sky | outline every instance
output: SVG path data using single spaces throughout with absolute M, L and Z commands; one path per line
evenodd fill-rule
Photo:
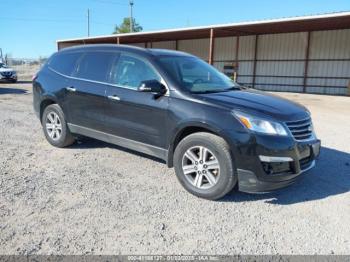
M 56 40 L 61 39 L 87 37 L 87 9 L 90 9 L 90 36 L 112 34 L 115 24 L 120 24 L 123 18 L 129 16 L 129 0 L 0 0 L 1 11 L 0 16 L 0 46 L 4 53 L 8 53 L 17 58 L 34 58 L 50 56 L 56 49 Z M 134 16 L 137 22 L 143 26 L 144 31 L 168 29 L 246 21 L 298 16 L 344 11 L 350 11 L 350 0 L 243 0 L 239 1 L 225 0 L 134 0 Z

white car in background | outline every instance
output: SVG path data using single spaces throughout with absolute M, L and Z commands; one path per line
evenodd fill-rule
M 0 81 L 6 81 L 13 82 L 13 83 L 17 82 L 17 74 L 15 70 L 6 66 L 4 63 L 0 62 Z

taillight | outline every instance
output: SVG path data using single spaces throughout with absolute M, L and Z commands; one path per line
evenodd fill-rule
M 38 73 L 35 73 L 32 78 L 32 81 L 35 81 L 37 79 L 38 75 Z

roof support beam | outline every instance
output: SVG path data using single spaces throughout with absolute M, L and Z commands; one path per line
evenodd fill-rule
M 310 49 L 310 45 L 311 33 L 309 30 L 307 33 L 307 39 L 305 47 L 305 62 L 304 67 L 303 84 L 303 93 L 306 93 L 307 80 L 308 76 L 309 57 Z
M 259 36 L 260 35 L 256 35 L 255 38 L 255 49 L 254 51 L 253 72 L 252 87 L 255 88 L 256 76 L 257 59 L 258 47 L 259 40 L 258 42 Z
M 237 81 L 238 74 L 239 62 L 239 47 L 240 39 L 238 35 L 236 38 L 235 56 L 235 73 L 234 80 Z
M 210 35 L 209 56 L 209 64 L 212 65 L 213 65 L 214 51 L 214 30 L 212 27 L 210 30 Z

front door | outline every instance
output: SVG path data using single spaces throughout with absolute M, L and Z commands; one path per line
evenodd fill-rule
M 114 85 L 108 87 L 106 94 L 108 98 L 108 109 L 106 115 L 106 121 L 108 132 L 115 136 L 125 138 L 130 140 L 130 144 L 135 144 L 131 141 L 137 141 L 140 148 L 149 146 L 156 151 L 160 148 L 165 149 L 166 142 L 168 99 L 167 95 L 158 97 L 151 93 L 147 93 L 138 91 L 142 81 L 149 80 L 154 80 L 163 81 L 158 73 L 150 63 L 142 58 L 129 54 L 121 54 L 117 63 L 112 68 L 110 81 Z

